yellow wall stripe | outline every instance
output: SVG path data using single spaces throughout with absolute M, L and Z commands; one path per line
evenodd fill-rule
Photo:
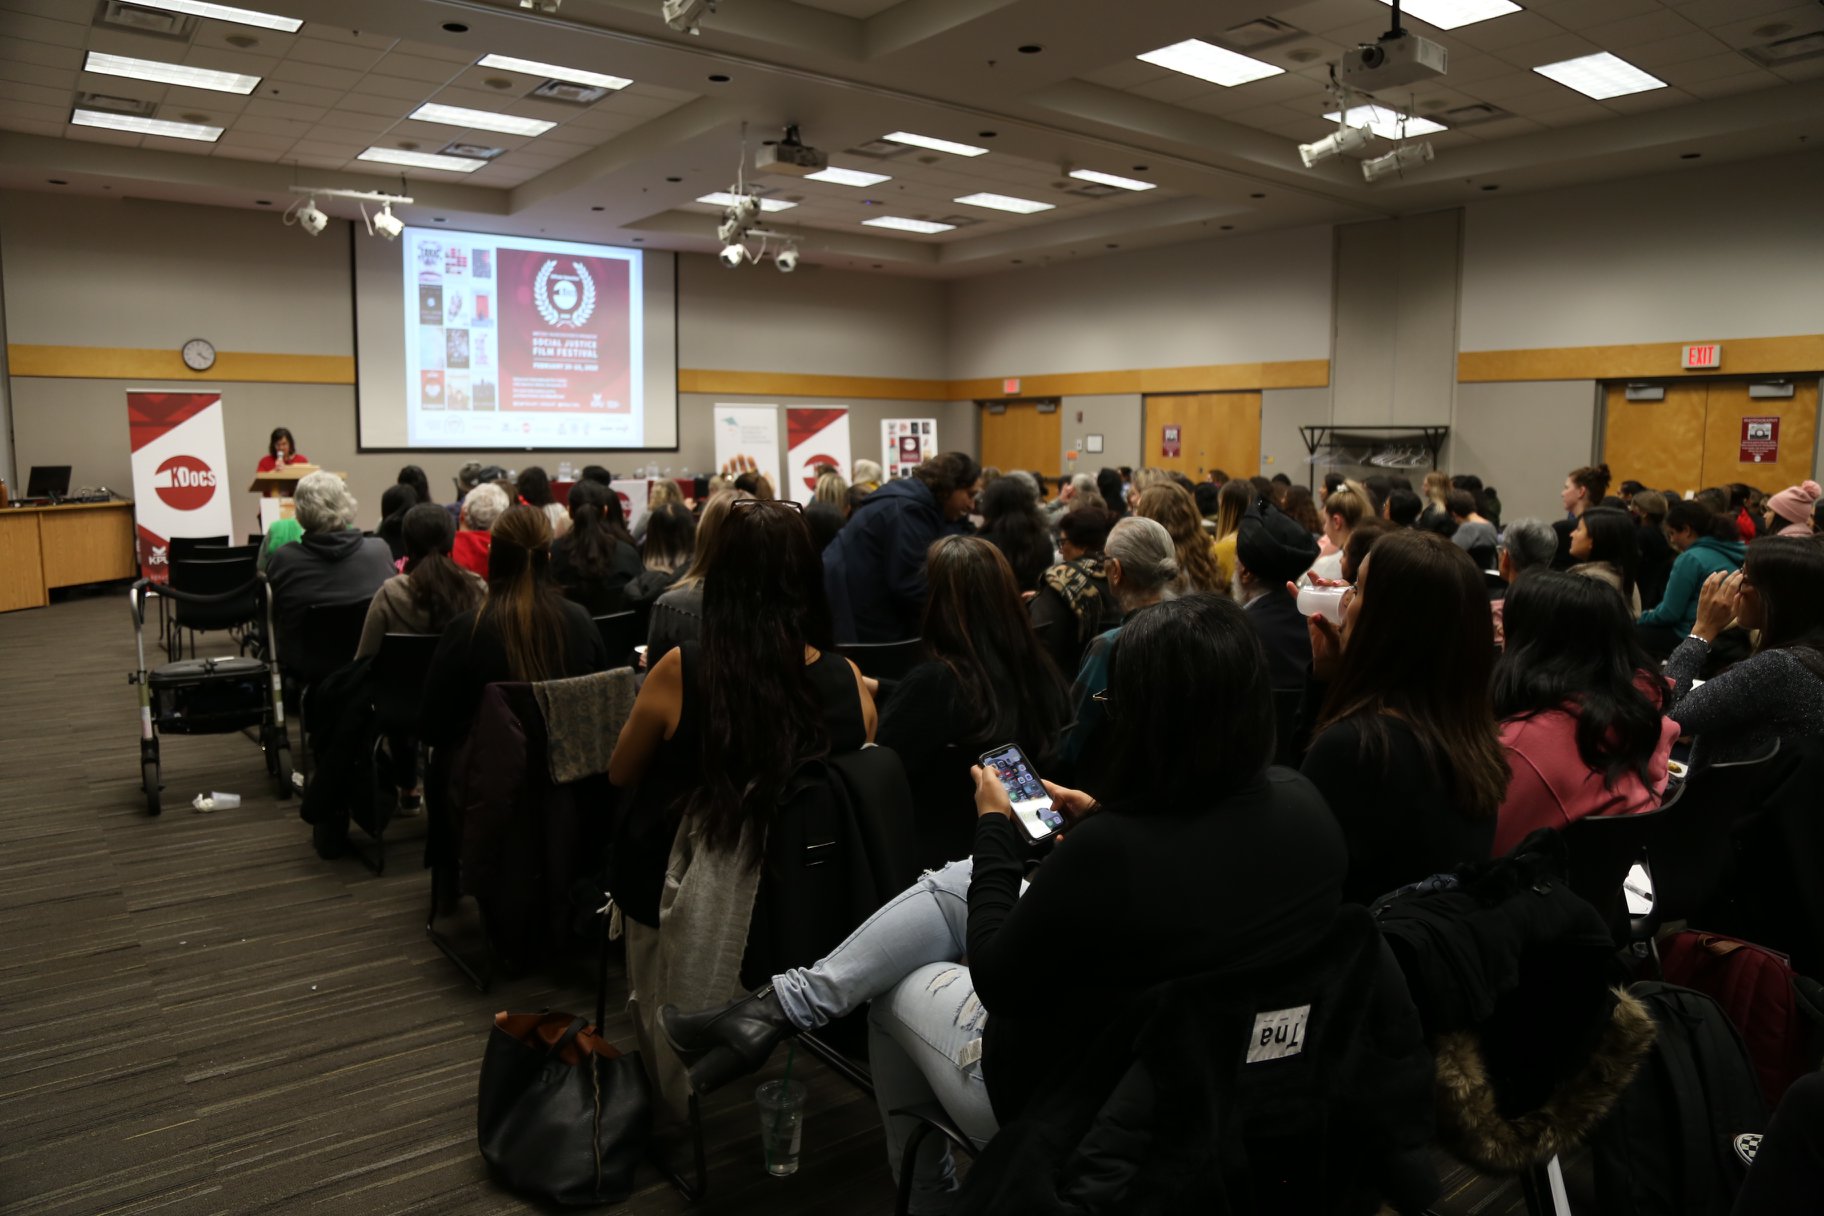
M 1595 380 L 1655 377 L 1688 378 L 1824 371 L 1824 335 L 1799 335 L 1790 337 L 1722 339 L 1722 366 L 1712 371 L 1687 371 L 1681 368 L 1683 343 L 1662 343 L 1471 352 L 1460 352 L 1458 360 L 1459 383 L 1555 380 Z
M 185 367 L 177 349 L 156 349 L 8 344 L 9 373 L 19 377 L 148 380 L 215 381 L 352 385 L 355 381 L 355 360 L 347 356 L 219 352 L 213 368 L 200 374 Z

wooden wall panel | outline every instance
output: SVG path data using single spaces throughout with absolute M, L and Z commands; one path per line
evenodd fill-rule
M 1197 482 L 1211 470 L 1218 467 L 1236 476 L 1247 476 L 1260 467 L 1261 394 L 1257 392 L 1237 393 L 1171 394 L 1145 397 L 1141 464 L 1183 473 Z M 1167 424 L 1181 427 L 1179 457 L 1163 457 L 1163 429 Z
M 1724 366 L 1712 372 L 1685 371 L 1681 366 L 1683 343 L 1663 343 L 1513 350 L 1461 352 L 1458 358 L 1458 382 L 1648 378 L 1661 377 L 1705 380 L 1721 377 L 1824 370 L 1824 334 L 1722 340 Z
M 139 572 L 135 558 L 134 513 L 132 503 L 110 503 L 53 508 L 38 513 L 43 550 L 44 585 L 49 589 L 133 577 Z
M 1702 486 L 1713 486 L 1739 482 L 1755 486 L 1771 494 L 1812 476 L 1818 402 L 1816 381 L 1796 382 L 1794 396 L 1788 399 L 1750 399 L 1745 382 L 1709 384 L 1708 415 L 1703 451 Z M 1740 460 L 1743 417 L 1779 417 L 1779 456 L 1776 462 L 1757 464 Z
M 1602 458 L 1610 467 L 1616 487 L 1624 480 L 1633 479 L 1657 489 L 1687 490 L 1701 488 L 1707 396 L 1711 386 L 1705 383 L 1668 385 L 1663 402 L 1627 402 L 1624 385 L 1609 385 L 1606 390 Z
M 47 602 L 43 580 L 37 512 L 9 509 L 0 511 L 0 612 L 44 606 Z

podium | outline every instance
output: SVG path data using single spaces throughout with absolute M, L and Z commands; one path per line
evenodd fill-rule
M 249 491 L 268 497 L 286 498 L 291 496 L 298 480 L 319 470 L 318 466 L 303 464 L 285 466 L 262 473 L 257 473 L 249 487 Z

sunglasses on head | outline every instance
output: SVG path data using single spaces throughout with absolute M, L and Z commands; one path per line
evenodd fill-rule
M 768 507 L 778 507 L 792 510 L 802 514 L 804 509 L 803 505 L 794 500 L 786 499 L 760 499 L 751 498 L 737 500 L 733 505 L 733 509 Z

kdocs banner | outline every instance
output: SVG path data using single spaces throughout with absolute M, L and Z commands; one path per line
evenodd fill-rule
M 715 458 L 718 469 L 732 477 L 742 472 L 753 471 L 765 475 L 777 492 L 785 492 L 779 473 L 777 406 L 764 406 L 716 404 L 714 418 Z
M 851 454 L 848 407 L 790 407 L 787 412 L 789 491 L 782 487 L 780 491 L 798 502 L 808 504 L 812 499 L 817 477 L 816 468 L 820 465 L 833 465 L 846 481 L 850 474 Z
M 233 536 L 233 520 L 229 492 L 221 394 L 129 390 L 127 394 L 138 557 L 142 575 L 160 583 L 168 580 L 168 544 L 173 537 Z
M 647 513 L 652 481 L 644 478 L 636 479 L 618 479 L 611 481 L 610 488 L 620 500 L 626 528 L 630 531 L 637 528 Z
M 936 421 L 932 419 L 888 419 L 882 421 L 882 466 L 885 479 L 891 480 L 910 475 L 912 469 L 924 460 L 937 453 Z

